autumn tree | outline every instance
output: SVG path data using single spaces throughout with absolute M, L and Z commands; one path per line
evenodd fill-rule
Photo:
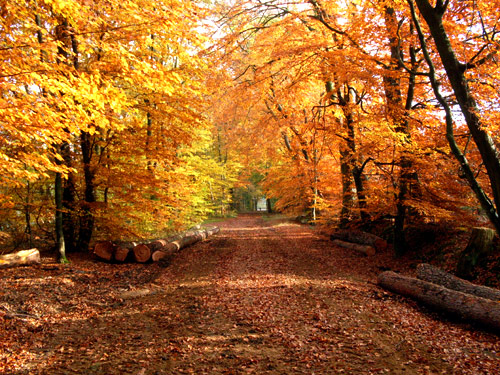
M 419 38 L 429 69 L 428 75 L 436 98 L 445 112 L 446 136 L 453 154 L 459 163 L 463 175 L 492 224 L 500 233 L 500 222 L 498 214 L 498 206 L 500 202 L 500 161 L 495 141 L 491 134 L 496 134 L 494 126 L 498 110 L 492 104 L 498 95 L 495 84 L 498 67 L 496 56 L 498 49 L 495 39 L 496 35 L 497 19 L 491 13 L 492 9 L 498 9 L 497 4 L 480 5 L 475 2 L 459 4 L 439 0 L 433 5 L 425 0 L 414 2 L 408 1 L 413 20 L 418 30 Z M 449 86 L 452 92 L 481 160 L 481 165 L 474 168 L 456 141 L 454 120 L 452 110 L 454 103 L 442 93 L 442 80 L 439 76 L 439 68 L 429 46 L 415 8 L 415 2 L 428 28 L 433 44 L 446 75 Z M 488 181 L 481 183 L 478 178 L 483 168 Z M 485 183 L 489 185 L 490 198 L 488 192 L 482 187 Z M 445 29 L 445 19 L 448 25 Z M 462 62 L 458 56 L 462 57 Z
M 1 154 L 4 161 L 0 175 L 3 182 L 3 204 L 6 209 L 17 208 L 11 189 L 19 189 L 56 174 L 58 184 L 63 185 L 64 190 L 50 188 L 49 195 L 57 191 L 57 208 L 58 222 L 63 218 L 66 243 L 80 249 L 87 248 L 96 231 L 116 236 L 140 236 L 181 227 L 199 219 L 208 213 L 203 202 L 198 202 L 197 214 L 192 214 L 192 199 L 200 189 L 186 168 L 193 143 L 208 124 L 202 113 L 206 65 L 198 54 L 203 47 L 203 37 L 194 30 L 205 12 L 194 3 L 175 2 L 151 2 L 132 0 L 116 4 L 96 0 L 71 2 L 55 1 L 4 2 L 2 28 L 2 95 L 1 116 L 7 121 L 2 128 Z
M 228 105 L 247 137 L 239 138 L 251 140 L 247 148 L 255 142 L 257 131 L 265 135 L 259 155 L 272 154 L 277 167 L 264 183 L 270 191 L 275 190 L 279 208 L 313 208 L 315 191 L 324 208 L 323 218 L 339 217 L 344 224 L 361 217 L 365 223 L 391 218 L 394 226 L 394 241 L 399 254 L 405 251 L 404 230 L 412 220 L 450 219 L 455 211 L 472 219 L 471 211 L 461 209 L 472 205 L 463 182 L 458 181 L 455 167 L 441 131 L 441 115 L 435 99 L 430 93 L 428 74 L 422 63 L 425 57 L 407 3 L 385 1 L 375 5 L 371 2 L 325 2 L 321 1 L 283 2 L 272 1 L 263 3 L 250 1 L 227 6 L 222 12 L 222 25 L 228 27 L 228 32 L 219 44 L 224 63 L 220 67 L 233 77 L 227 93 L 232 97 Z M 320 149 L 321 160 L 310 157 Z M 463 136 L 458 142 L 465 146 L 467 138 Z

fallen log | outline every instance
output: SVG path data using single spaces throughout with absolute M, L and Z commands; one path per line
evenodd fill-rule
M 209 229 L 207 229 L 205 230 L 207 234 L 207 236 L 210 236 L 216 234 L 220 232 L 220 228 L 218 227 L 213 227 Z
M 355 243 L 338 240 L 333 240 L 333 244 L 341 247 L 346 248 L 357 251 L 369 256 L 375 255 L 376 252 L 374 247 Z
M 159 248 L 152 253 L 152 261 L 158 261 L 165 258 L 170 256 L 180 250 L 180 244 L 176 241 L 165 244 L 163 247 Z
M 378 251 L 382 251 L 387 249 L 388 244 L 384 239 L 373 234 L 358 230 L 345 230 L 339 229 L 334 232 L 330 234 L 330 240 L 338 240 L 360 244 L 370 246 L 374 248 Z
M 168 240 L 164 239 L 159 239 L 161 240 L 156 240 L 147 244 L 151 251 L 154 251 L 159 249 L 163 247 L 169 243 Z
M 440 285 L 453 290 L 473 295 L 495 301 L 500 302 L 500 290 L 484 286 L 474 284 L 470 282 L 457 277 L 438 268 L 432 265 L 426 263 L 417 265 L 417 278 L 429 282 Z
M 378 275 L 378 284 L 382 287 L 393 292 L 412 298 L 425 304 L 435 309 L 448 313 L 466 320 L 478 323 L 484 326 L 500 331 L 500 303 L 479 297 L 446 288 L 442 286 L 415 278 L 404 276 L 391 271 L 387 271 Z
M 140 244 L 136 246 L 132 249 L 132 250 L 134 257 L 135 260 L 140 263 L 144 263 L 148 261 L 151 257 L 151 249 L 145 244 Z
M 125 300 L 130 299 L 138 298 L 148 296 L 154 294 L 156 294 L 156 292 L 149 289 L 135 289 L 137 290 L 132 290 L 126 291 L 118 295 L 118 298 Z
M 123 262 L 128 258 L 133 258 L 136 262 L 144 263 L 150 260 L 157 261 L 171 255 L 183 248 L 205 239 L 209 236 L 217 233 L 221 230 L 217 227 L 207 229 L 191 230 L 186 232 L 166 239 L 162 239 L 151 241 L 147 243 L 127 242 L 120 242 L 116 244 L 110 241 L 102 241 L 97 243 L 94 248 L 94 253 L 101 258 L 109 261 L 113 259 L 119 262 Z
M 152 258 L 153 261 L 157 261 L 165 258 L 170 256 L 174 253 L 185 247 L 189 246 L 197 242 L 201 241 L 205 239 L 210 235 L 212 235 L 218 232 L 219 228 L 216 227 L 206 230 L 190 231 L 185 233 L 185 235 L 179 239 L 175 241 L 173 241 L 154 252 L 153 251 Z
M 114 255 L 114 259 L 119 262 L 123 262 L 126 260 L 128 256 L 131 251 L 132 250 L 126 247 L 118 246 L 117 245 Z
M 32 249 L 24 250 L 9 254 L 4 255 L 0 255 L 0 268 L 7 268 L 21 266 L 36 264 L 40 264 L 41 260 L 39 251 L 35 248 Z
M 176 252 L 178 251 L 178 250 L 177 246 L 173 244 L 168 244 L 171 246 L 166 246 L 160 249 L 155 251 L 152 254 L 152 258 L 150 259 L 155 262 L 160 260 L 171 256 Z
M 114 260 L 118 262 L 124 262 L 130 257 L 132 257 L 132 249 L 140 243 L 137 242 L 118 242 L 113 244 L 115 245 L 113 256 Z
M 101 241 L 97 243 L 96 243 L 94 247 L 94 254 L 100 258 L 109 261 L 112 259 L 115 249 L 115 245 L 110 241 Z

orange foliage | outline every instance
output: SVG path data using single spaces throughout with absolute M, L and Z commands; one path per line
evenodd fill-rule
M 268 196 L 278 198 L 278 208 L 297 211 L 318 208 L 325 218 L 337 218 L 343 206 L 349 210 L 349 219 L 355 219 L 363 209 L 373 218 L 396 216 L 396 203 L 405 173 L 415 176 L 404 199 L 413 220 L 453 219 L 458 212 L 463 218 L 478 219 L 478 205 L 449 149 L 445 136 L 444 116 L 430 88 L 425 65 L 407 2 L 393 1 L 376 2 L 366 1 L 347 2 L 323 1 L 284 2 L 272 1 L 262 3 L 248 1 L 226 6 L 221 13 L 227 33 L 218 43 L 222 72 L 228 76 L 228 87 L 219 101 L 224 106 L 217 108 L 226 123 L 231 123 L 230 136 L 232 146 L 250 155 L 249 160 L 264 160 L 266 178 L 264 184 Z M 497 21 L 487 7 L 475 8 L 471 4 L 450 5 L 445 19 L 458 55 L 465 61 L 495 54 L 497 46 L 492 39 Z M 495 137 L 498 111 L 495 105 L 497 93 L 492 80 L 498 68 L 494 58 L 488 58 L 468 73 L 482 109 L 481 115 L 488 124 L 488 132 Z M 482 164 L 476 148 L 470 141 L 462 120 L 457 115 L 455 126 L 458 144 L 465 150 L 484 189 L 489 191 Z M 388 96 L 387 82 L 396 82 L 401 96 L 399 108 L 395 108 Z M 361 197 L 353 179 L 354 171 L 360 171 L 366 198 Z M 443 92 L 450 93 L 444 70 L 438 68 Z M 391 43 L 401 51 L 401 61 L 391 60 Z M 405 102 L 410 85 L 415 92 L 406 111 Z M 389 7 L 394 10 L 396 22 L 392 25 L 387 17 Z M 405 172 L 401 169 L 403 157 L 411 167 Z M 340 171 L 343 164 L 352 169 L 348 173 Z M 431 48 L 432 57 L 439 68 L 439 60 Z M 477 15 L 483 15 L 484 29 Z M 411 77 L 408 69 L 413 69 L 416 74 Z M 407 124 L 405 132 L 401 130 L 402 123 Z M 364 209 L 361 199 L 366 199 Z

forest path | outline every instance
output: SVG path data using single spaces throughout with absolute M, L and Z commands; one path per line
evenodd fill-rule
M 447 321 L 410 301 L 383 291 L 374 284 L 379 267 L 394 266 L 388 253 L 369 258 L 332 246 L 330 242 L 308 227 L 257 215 L 242 215 L 220 223 L 221 233 L 211 239 L 181 251 L 165 269 L 159 264 L 139 265 L 112 265 L 90 261 L 74 262 L 72 268 L 42 268 L 40 272 L 52 272 L 51 276 L 32 275 L 31 279 L 39 276 L 38 291 L 27 287 L 19 274 L 10 274 L 18 292 L 15 296 L 5 296 L 0 302 L 10 310 L 26 294 L 22 311 L 29 315 L 27 319 L 8 319 L 2 335 L 11 334 L 0 348 L 0 360 L 6 360 L 5 369 L 12 374 L 265 374 L 491 374 L 500 373 L 500 344 L 497 336 L 472 330 L 468 325 Z M 4 274 L 0 288 L 13 288 L 7 282 Z M 138 292 L 134 297 L 125 297 L 127 288 Z

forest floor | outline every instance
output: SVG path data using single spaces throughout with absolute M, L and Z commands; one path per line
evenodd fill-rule
M 386 268 L 412 274 L 411 265 L 401 260 L 395 260 L 390 252 L 364 257 L 350 251 L 332 246 L 328 238 L 307 226 L 255 215 L 244 215 L 220 223 L 221 233 L 178 253 L 168 264 L 109 264 L 95 260 L 89 256 L 73 256 L 71 265 L 60 265 L 46 257 L 40 266 L 0 270 L 0 374 L 130 374 L 139 375 L 174 374 L 500 374 L 500 341 L 498 336 L 479 330 L 469 324 L 448 319 L 421 306 L 410 300 L 384 291 L 375 285 L 377 273 Z

